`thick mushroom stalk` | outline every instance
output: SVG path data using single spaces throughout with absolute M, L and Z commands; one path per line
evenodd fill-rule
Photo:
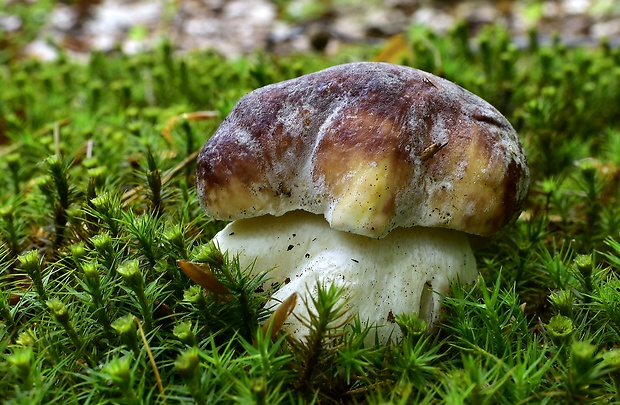
M 293 211 L 277 218 L 269 215 L 233 221 L 217 234 L 214 240 L 222 251 L 228 251 L 229 255 L 238 255 L 242 266 L 254 265 L 255 272 L 273 269 L 269 274 L 270 282 L 281 283 L 268 306 L 284 300 L 294 292 L 310 303 L 308 295 L 316 293 L 317 283 L 344 285 L 346 305 L 366 324 L 375 328 L 381 344 L 400 336 L 400 330 L 394 322 L 394 316 L 416 311 L 421 319 L 432 325 L 440 314 L 440 294 L 448 294 L 450 281 L 473 282 L 477 275 L 475 260 L 466 234 L 458 231 L 436 228 L 398 228 L 380 240 L 333 229 L 322 216 L 302 211 Z M 294 312 L 297 317 L 290 317 L 286 330 L 300 339 L 308 332 L 297 318 L 307 316 L 307 308 L 303 305 L 297 305 Z M 375 336 L 372 332 L 369 337 L 372 342 Z

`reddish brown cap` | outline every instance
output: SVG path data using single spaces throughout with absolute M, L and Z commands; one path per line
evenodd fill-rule
M 198 195 L 208 214 L 218 219 L 231 220 L 268 214 L 278 215 L 300 209 L 323 215 L 333 228 L 373 237 L 383 237 L 393 228 L 417 226 L 448 228 L 485 236 L 493 234 L 517 215 L 526 197 L 529 185 L 529 171 L 525 155 L 516 133 L 508 121 L 490 104 L 453 83 L 417 69 L 384 63 L 361 62 L 341 65 L 255 90 L 242 98 L 205 146 L 198 157 L 197 174 Z

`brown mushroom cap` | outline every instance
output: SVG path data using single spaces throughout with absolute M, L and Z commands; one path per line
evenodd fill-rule
M 332 228 L 373 237 L 382 237 L 394 228 L 417 226 L 449 228 L 483 236 L 491 235 L 511 221 L 519 211 L 526 197 L 529 184 L 529 172 L 525 155 L 516 133 L 508 121 L 490 104 L 455 84 L 420 70 L 384 63 L 361 62 L 341 65 L 255 90 L 241 99 L 200 153 L 197 168 L 197 187 L 199 197 L 208 214 L 217 219 L 231 220 L 268 214 L 279 215 L 298 209 L 324 215 Z

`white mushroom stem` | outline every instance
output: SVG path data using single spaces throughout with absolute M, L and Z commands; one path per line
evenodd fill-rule
M 271 282 L 283 283 L 268 306 L 281 302 L 295 292 L 303 299 L 308 293 L 315 294 L 317 283 L 326 284 L 335 283 L 346 287 L 345 299 L 352 313 L 357 313 L 365 324 L 376 326 L 381 344 L 400 336 L 400 330 L 394 322 L 394 316 L 415 312 L 431 326 L 437 319 L 441 308 L 440 295 L 448 294 L 450 281 L 460 280 L 464 284 L 473 282 L 477 275 L 476 263 L 466 233 L 446 229 L 417 227 L 396 229 L 380 240 L 332 229 L 322 216 L 295 210 L 278 218 L 270 215 L 233 221 L 215 236 L 214 240 L 222 251 L 227 251 L 230 257 L 239 256 L 241 266 L 250 266 L 255 261 L 253 271 L 260 272 L 273 269 L 269 274 Z M 300 321 L 291 316 L 285 329 L 300 339 L 308 332 Z M 307 316 L 306 306 L 298 304 L 294 311 L 299 316 Z

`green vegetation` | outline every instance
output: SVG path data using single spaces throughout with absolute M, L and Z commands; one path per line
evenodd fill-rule
M 484 404 L 620 402 L 620 186 L 620 51 L 602 43 L 594 49 L 568 48 L 558 40 L 546 47 L 536 43 L 534 34 L 528 47 L 519 50 L 502 29 L 490 26 L 470 44 L 463 26 L 444 37 L 414 28 L 398 61 L 441 75 L 482 96 L 500 109 L 517 128 L 529 156 L 533 177 L 529 201 L 522 218 L 477 253 L 481 275 L 475 286 L 454 286 L 452 296 L 445 299 L 446 318 L 430 335 L 411 313 L 396 319 L 405 332 L 403 340 L 385 348 L 363 346 L 367 330 L 356 320 L 342 330 L 337 327 L 351 316 L 337 305 L 338 289 L 325 285 L 315 302 L 310 339 L 296 343 L 277 333 L 271 340 L 260 329 L 272 310 L 264 307 L 269 292 L 256 290 L 268 274 L 254 278 L 232 258 L 215 255 L 207 242 L 224 225 L 207 218 L 198 204 L 194 186 L 195 154 L 242 94 L 260 86 L 347 61 L 373 58 L 381 49 L 352 49 L 331 60 L 317 55 L 276 56 L 260 54 L 233 62 L 210 52 L 175 56 L 169 43 L 154 52 L 135 56 L 95 53 L 85 65 L 62 56 L 55 62 L 9 59 L 0 69 L 0 249 L 0 398 L 3 403 L 231 403 L 461 403 Z M 208 263 L 226 293 L 211 293 L 196 285 L 179 269 L 178 260 Z

